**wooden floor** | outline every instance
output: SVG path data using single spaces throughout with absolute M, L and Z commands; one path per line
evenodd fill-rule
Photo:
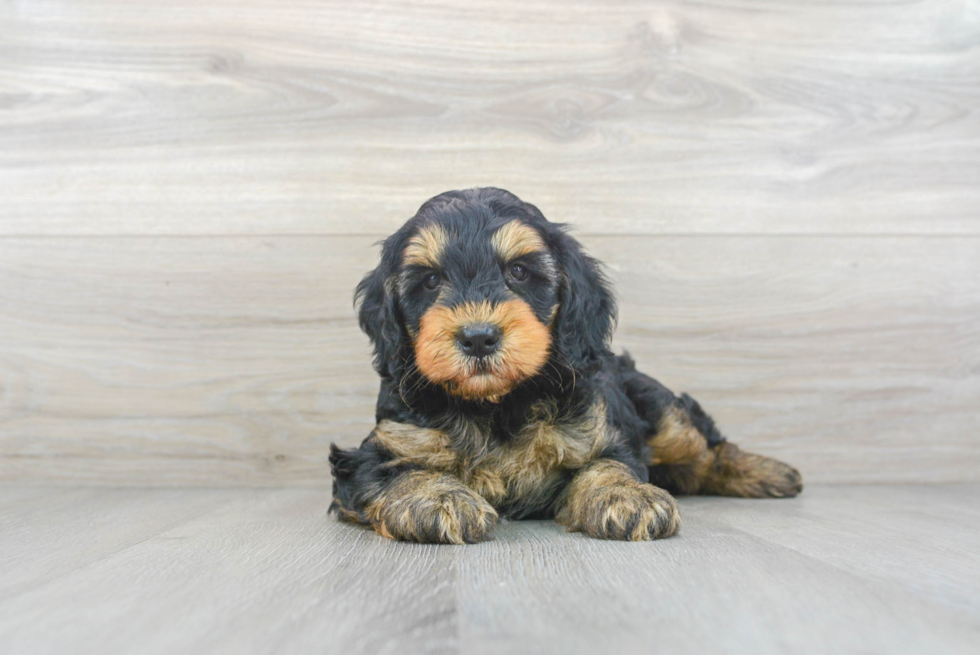
M 209 0 L 47 0 L 0 3 L 0 486 L 0 655 L 31 653 L 593 653 L 980 653 L 980 101 L 980 5 L 977 1 L 648 0 Z M 372 429 L 378 381 L 351 306 L 353 287 L 378 262 L 374 242 L 396 230 L 425 199 L 448 188 L 503 186 L 538 205 L 549 219 L 573 224 L 583 245 L 606 265 L 621 307 L 614 347 L 629 349 L 643 370 L 700 400 L 734 442 L 797 465 L 810 485 L 802 498 L 784 503 L 685 498 L 681 536 L 654 544 L 599 543 L 540 522 L 502 525 L 491 543 L 463 548 L 397 544 L 325 517 L 328 444 L 355 445 Z M 818 486 L 911 481 L 942 486 Z
M 499 527 L 493 542 L 465 547 L 399 544 L 325 517 L 328 492 L 308 489 L 126 489 L 5 487 L 0 495 L 0 652 L 7 653 L 532 653 L 656 652 L 661 653 L 976 653 L 980 647 L 980 485 L 812 487 L 796 500 L 769 502 L 695 497 L 680 501 L 685 524 L 678 538 L 643 544 L 602 542 L 563 532 L 551 522 L 508 523 Z

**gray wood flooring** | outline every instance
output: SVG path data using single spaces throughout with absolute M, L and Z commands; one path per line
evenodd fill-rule
M 468 547 L 399 544 L 325 517 L 328 491 L 312 489 L 141 489 L 0 487 L 0 653 L 578 653 L 633 652 L 682 653 L 977 653 L 980 647 L 980 484 L 810 488 L 791 501 L 751 501 L 711 498 L 681 499 L 684 526 L 679 538 L 644 544 L 600 542 L 564 532 L 550 521 L 501 524 L 492 542 Z

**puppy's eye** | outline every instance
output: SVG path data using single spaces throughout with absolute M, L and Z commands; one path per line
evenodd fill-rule
M 511 278 L 519 282 L 524 281 L 528 278 L 529 274 L 528 269 L 524 265 L 515 263 L 510 265 L 508 268 L 508 272 Z
M 423 280 L 423 284 L 427 289 L 432 290 L 439 286 L 441 281 L 441 277 L 439 273 L 434 273 L 434 272 L 425 276 Z

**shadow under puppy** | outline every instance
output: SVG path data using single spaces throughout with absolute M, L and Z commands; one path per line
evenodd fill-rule
M 444 193 L 426 202 L 412 219 L 384 242 L 380 265 L 359 283 L 360 324 L 375 346 L 375 367 L 381 377 L 375 428 L 357 450 L 330 449 L 334 480 L 332 508 L 341 518 L 370 526 L 385 537 L 422 542 L 473 543 L 487 538 L 500 515 L 512 518 L 553 518 L 570 529 L 605 539 L 647 540 L 676 534 L 681 521 L 671 493 L 763 497 L 793 497 L 803 489 L 799 472 L 779 461 L 745 452 L 724 439 L 712 420 L 688 394 L 677 395 L 636 369 L 628 355 L 616 356 L 607 347 L 615 320 L 615 303 L 599 267 L 561 225 L 549 222 L 536 207 L 501 189 L 481 188 Z

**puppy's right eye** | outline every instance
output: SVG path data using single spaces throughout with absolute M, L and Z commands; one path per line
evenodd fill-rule
M 439 286 L 441 280 L 441 276 L 437 273 L 430 273 L 424 278 L 423 283 L 427 289 L 432 290 Z

